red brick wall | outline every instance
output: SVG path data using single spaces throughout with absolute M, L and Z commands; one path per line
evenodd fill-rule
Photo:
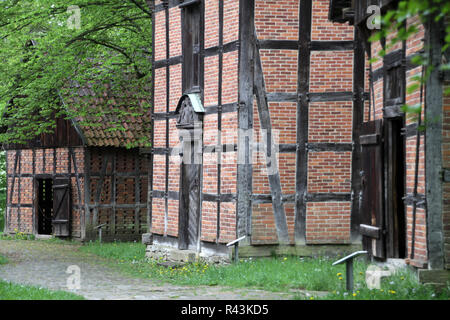
M 220 232 L 217 240 L 217 202 L 202 201 L 202 214 L 201 239 L 207 241 L 225 243 L 235 238 L 235 203 L 222 203 L 220 207 Z M 156 69 L 155 76 L 154 113 L 161 113 L 174 110 L 182 94 L 182 86 L 181 63 L 170 67 L 169 105 L 167 105 L 167 90 L 166 86 L 167 76 L 165 67 Z M 151 232 L 161 235 L 178 236 L 178 200 L 168 200 L 167 209 L 164 199 L 153 197 L 152 202 L 152 225 Z M 179 192 L 179 178 L 180 158 L 177 153 L 169 156 L 169 168 L 165 167 L 166 155 L 154 155 L 153 168 L 153 191 L 164 191 L 166 187 L 165 177 L 167 171 L 169 177 L 167 189 L 171 191 Z M 238 89 L 238 56 L 237 51 L 223 53 L 222 84 L 222 104 L 237 103 Z M 219 102 L 219 57 L 217 56 L 205 57 L 204 66 L 204 107 L 217 106 Z M 205 49 L 219 45 L 219 0 L 205 1 Z M 224 5 L 224 22 L 223 45 L 238 40 L 238 26 L 239 0 L 225 0 Z M 218 161 L 216 153 L 205 153 L 203 159 L 203 185 L 202 189 L 204 193 L 218 194 Z M 221 184 L 221 193 L 236 193 L 236 152 L 222 153 Z M 169 57 L 175 57 L 181 55 L 181 10 L 177 7 L 169 8 L 169 20 L 170 24 L 169 39 Z M 179 142 L 178 131 L 175 124 L 175 119 L 169 119 L 169 141 L 166 143 L 166 120 L 155 120 L 154 144 L 155 148 L 177 147 Z M 155 38 L 154 49 L 156 61 L 166 59 L 166 44 L 165 11 L 155 12 Z M 222 113 L 222 144 L 237 144 L 237 112 Z M 218 144 L 218 114 L 212 114 L 204 116 L 204 130 L 203 141 L 205 146 L 213 146 Z M 161 3 L 157 0 L 155 4 Z
M 325 243 L 348 243 L 350 239 L 350 202 L 310 202 L 307 207 L 306 218 L 306 240 L 308 244 Z M 308 193 L 351 192 L 351 152 L 308 152 Z M 353 91 L 353 50 L 346 51 L 315 51 L 311 52 L 310 83 L 310 92 L 328 92 Z M 351 143 L 352 131 L 352 102 L 310 102 L 308 142 L 326 142 Z M 256 0 L 255 21 L 258 38 L 270 40 L 298 40 L 299 32 L 299 0 L 272 1 Z M 298 50 L 275 50 L 264 49 L 260 51 L 267 91 L 271 93 L 297 93 Z M 313 1 L 311 37 L 312 41 L 353 40 L 353 27 L 328 21 L 328 0 Z M 296 134 L 297 102 L 269 102 L 269 108 L 273 130 L 278 130 L 277 143 L 284 144 L 296 144 Z M 254 204 L 252 218 L 252 243 L 257 244 L 277 243 L 275 223 L 271 204 Z M 278 153 L 279 170 L 283 194 L 294 196 L 296 183 L 295 174 L 296 170 L 295 153 Z M 264 156 L 261 152 L 255 152 L 253 162 L 253 193 L 258 194 L 270 194 L 270 190 Z M 294 203 L 284 202 L 290 242 L 294 242 Z M 258 112 L 255 104 L 254 113 L 254 126 L 256 135 L 260 127 Z
M 33 226 L 33 201 L 37 196 L 38 189 L 33 187 L 35 180 L 38 176 L 33 176 L 33 151 L 30 149 L 23 149 L 19 151 L 21 155 L 18 159 L 16 174 L 26 174 L 32 176 L 22 177 L 16 177 L 14 184 L 14 191 L 11 199 L 10 196 L 14 172 L 14 165 L 16 158 L 17 150 L 9 150 L 6 152 L 7 162 L 8 185 L 7 210 L 8 232 L 14 233 L 16 232 L 33 233 L 33 228 L 38 226 Z M 43 174 L 62 174 L 75 173 L 74 164 L 72 160 L 71 165 L 71 169 L 69 173 L 69 148 L 49 148 L 47 149 L 35 149 L 35 159 L 34 174 L 38 175 Z M 71 228 L 73 237 L 81 237 L 80 215 L 81 213 L 77 205 L 84 205 L 84 178 L 80 176 L 81 204 L 79 200 L 76 179 L 74 175 L 71 179 L 72 205 L 72 223 Z M 84 174 L 84 148 L 73 148 L 78 173 Z M 13 208 L 9 206 L 19 204 L 27 206 L 20 208 L 20 214 L 18 207 Z M 56 154 L 56 162 L 54 162 L 54 154 Z

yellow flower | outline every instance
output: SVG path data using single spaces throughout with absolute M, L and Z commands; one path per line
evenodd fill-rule
M 287 259 L 287 257 L 286 257 L 282 260 L 286 261 Z
M 403 276 L 399 279 L 404 280 L 405 278 Z
M 342 273 L 337 273 L 337 276 L 342 276 Z
M 310 300 L 314 300 L 314 297 L 312 296 L 311 295 Z
M 339 277 L 339 280 L 343 280 L 343 277 Z
M 363 272 L 358 273 L 361 275 L 363 275 Z
M 389 290 L 389 293 L 394 294 L 397 292 L 393 290 Z

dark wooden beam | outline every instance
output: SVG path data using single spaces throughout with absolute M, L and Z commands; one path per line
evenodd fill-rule
M 308 140 L 309 112 L 309 100 L 307 94 L 309 91 L 311 49 L 310 45 L 311 41 L 312 11 L 312 0 L 301 0 L 299 8 L 299 30 L 298 63 L 297 103 L 297 142 L 296 171 L 296 190 L 295 213 L 294 235 L 296 244 L 304 244 L 306 240 L 305 236 L 306 228 L 306 204 L 304 195 L 307 195 L 308 153 L 306 147 Z
M 426 83 L 426 89 L 425 102 L 426 100 L 425 117 L 429 120 L 426 127 L 425 144 L 425 152 L 426 156 L 425 163 L 427 220 L 426 218 L 427 230 L 427 252 L 429 267 L 431 269 L 444 269 L 444 249 L 443 220 L 442 216 L 443 212 L 443 187 L 442 183 L 443 161 L 442 153 L 443 137 L 442 129 L 443 125 L 443 89 L 442 82 L 438 68 L 433 68 Z M 442 51 L 444 28 L 442 21 L 436 22 L 431 17 L 425 26 L 427 55 L 430 60 L 430 65 L 435 66 L 439 65 L 442 61 Z
M 351 211 L 351 215 L 350 219 L 351 223 L 351 231 L 350 235 L 351 241 L 358 241 L 361 237 L 359 230 L 360 221 L 359 202 L 359 197 L 362 191 L 360 172 L 361 170 L 361 162 L 360 143 L 359 139 L 361 126 L 364 120 L 365 82 L 365 53 L 363 45 L 363 34 L 359 27 L 355 27 L 354 32 L 355 45 L 353 63 L 353 87 L 354 95 L 352 125 L 352 135 L 353 147 L 352 158 L 351 181 L 352 196 Z
M 247 236 L 251 238 L 251 220 L 252 166 L 251 161 L 252 157 L 251 138 L 253 127 L 253 118 L 254 56 L 256 40 L 254 34 L 254 16 L 255 4 L 254 0 L 239 0 L 239 39 L 240 43 L 239 52 L 239 83 L 238 87 L 239 91 L 238 128 L 239 128 L 238 141 L 237 189 L 237 237 Z

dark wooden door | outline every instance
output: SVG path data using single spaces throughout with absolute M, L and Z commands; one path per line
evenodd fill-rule
M 385 258 L 386 254 L 384 237 L 383 178 L 383 140 L 382 119 L 368 122 L 362 124 L 360 140 L 361 148 L 361 165 L 362 191 L 360 207 L 361 219 L 360 232 L 362 235 L 363 249 L 368 251 L 370 255 L 381 258 Z
M 195 151 L 196 143 L 193 141 L 182 141 L 183 148 L 182 161 L 180 171 L 180 186 L 179 217 L 179 240 L 178 247 L 183 250 L 191 248 L 197 244 L 199 234 L 200 212 L 200 192 L 201 166 L 195 156 Z
M 68 178 L 64 178 L 56 177 L 53 182 L 53 218 L 52 222 L 53 230 L 53 234 L 56 236 L 70 236 L 70 211 L 71 207 L 70 200 L 70 181 Z

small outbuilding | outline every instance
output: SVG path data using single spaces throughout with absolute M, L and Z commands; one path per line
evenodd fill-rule
M 24 144 L 12 144 L 3 146 L 6 152 L 7 166 L 7 205 L 5 233 L 13 234 L 20 232 L 37 235 L 52 235 L 60 237 L 68 237 L 84 241 L 98 238 L 97 226 L 102 225 L 102 240 L 139 240 L 147 228 L 147 204 L 148 158 L 139 152 L 139 147 L 146 147 L 149 141 L 150 133 L 149 117 L 119 116 L 119 112 L 129 109 L 131 105 L 140 106 L 144 104 L 144 100 L 113 97 L 107 89 L 101 96 L 94 94 L 92 90 L 75 86 L 78 98 L 89 104 L 92 109 L 101 110 L 102 115 L 89 123 L 80 118 L 71 120 L 57 118 L 54 133 L 42 134 Z M 70 98 L 62 102 L 66 108 L 70 108 Z M 121 121 L 121 129 L 117 130 L 117 121 Z M 127 148 L 132 144 L 136 148 Z

